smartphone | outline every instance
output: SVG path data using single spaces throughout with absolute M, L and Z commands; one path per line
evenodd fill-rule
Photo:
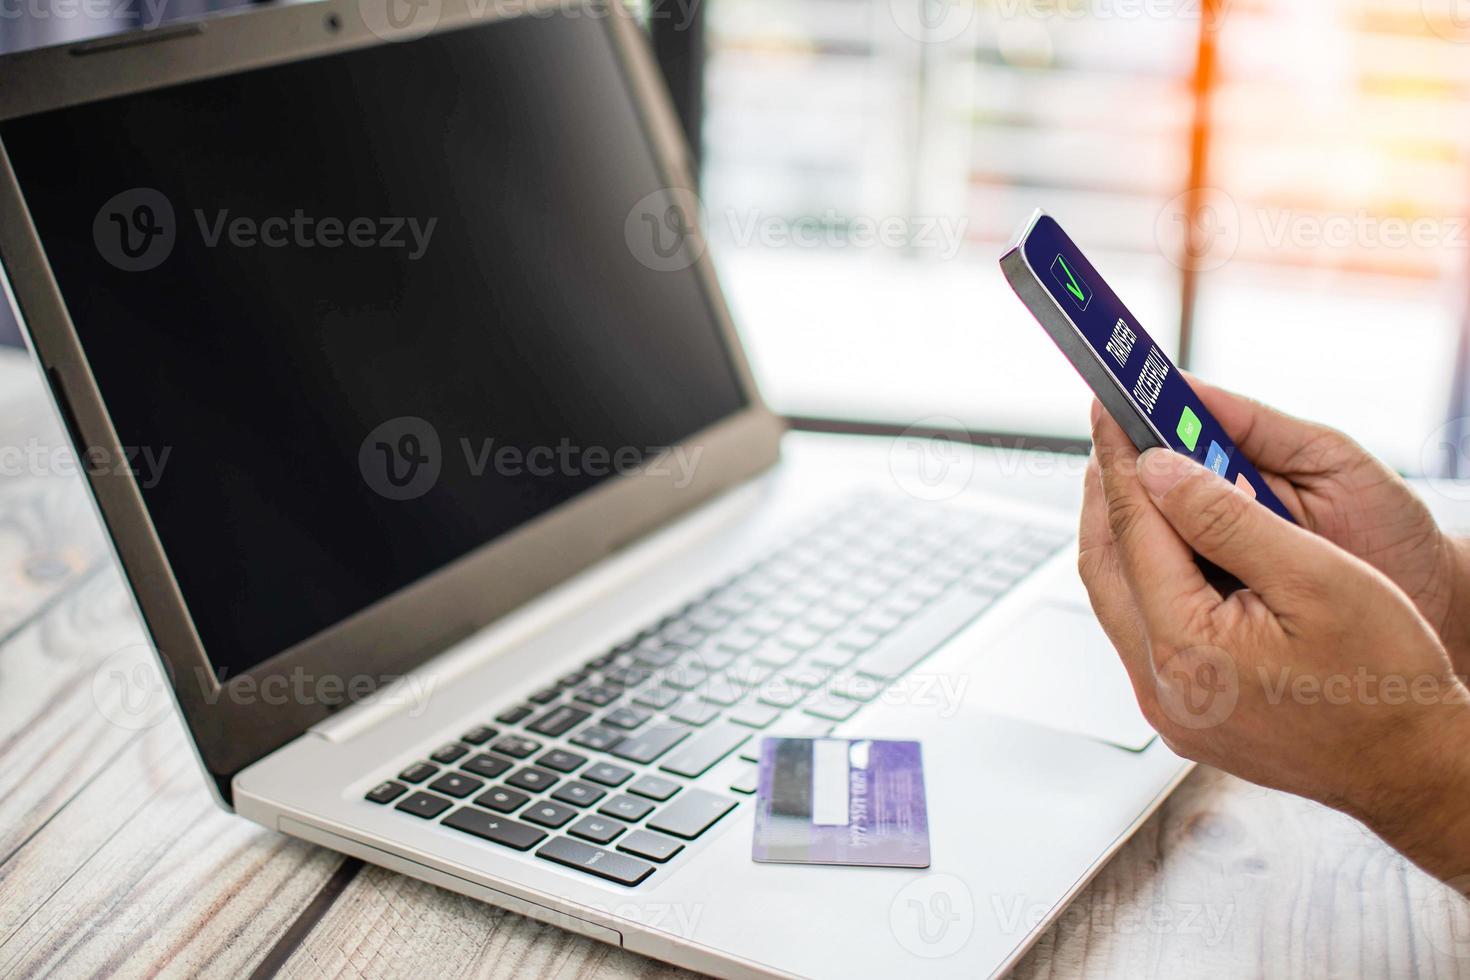
M 1161 446 L 1189 456 L 1287 520 L 1294 520 L 1248 459 L 1244 457 L 1167 355 L 1146 332 L 1054 218 L 1038 209 L 1026 222 L 999 261 L 1009 284 L 1141 452 Z

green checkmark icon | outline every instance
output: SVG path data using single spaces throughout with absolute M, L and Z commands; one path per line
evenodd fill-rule
M 1057 256 L 1069 281 L 1064 284 L 1068 291 L 1080 302 L 1084 301 L 1084 293 L 1078 284 L 1075 276 L 1063 257 Z

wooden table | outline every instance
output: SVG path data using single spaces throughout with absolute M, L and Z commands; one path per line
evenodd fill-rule
M 257 827 L 215 808 L 171 712 L 147 728 L 108 721 L 109 672 L 124 668 L 141 632 L 77 476 L 50 451 L 62 443 L 33 370 L 24 356 L 0 352 L 0 954 L 0 976 L 121 974 L 460 976 L 653 977 L 682 971 L 505 912 Z M 1018 977 L 1119 976 L 1470 977 L 1470 907 L 1401 859 L 1353 821 L 1310 803 L 1204 769 L 1196 771 L 1100 874 L 1013 973 Z M 976 914 L 1027 915 L 1031 910 L 994 908 Z

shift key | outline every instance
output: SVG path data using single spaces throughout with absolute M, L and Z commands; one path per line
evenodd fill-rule
M 699 776 L 746 741 L 751 734 L 748 728 L 727 723 L 721 723 L 701 733 L 670 756 L 660 767 L 664 771 L 691 778 Z
M 695 839 L 737 805 L 736 800 L 691 787 L 647 822 L 648 829 L 688 840 Z

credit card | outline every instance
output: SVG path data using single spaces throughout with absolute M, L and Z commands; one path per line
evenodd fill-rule
M 931 863 L 921 746 L 917 741 L 829 738 L 772 738 L 763 740 L 760 756 L 752 854 L 756 862 L 927 868 Z

